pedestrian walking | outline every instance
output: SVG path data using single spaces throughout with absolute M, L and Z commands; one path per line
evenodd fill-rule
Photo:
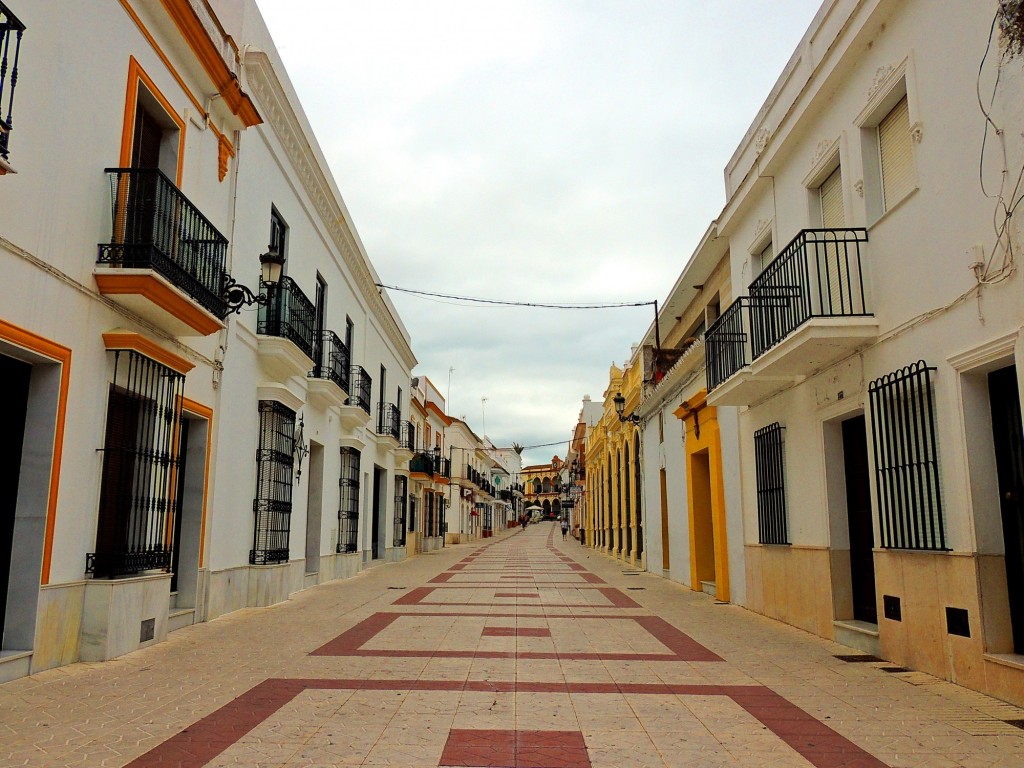
M 561 530 L 563 541 L 566 540 L 569 527 L 569 523 L 567 519 L 563 519 L 561 522 Z

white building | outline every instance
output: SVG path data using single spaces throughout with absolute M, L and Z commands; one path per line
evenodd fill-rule
M 408 337 L 375 274 L 253 0 L 175 0 L 80 4 L 34 0 L 15 9 L 25 28 L 20 50 L 16 108 L 0 188 L 0 262 L 4 276 L 0 314 L 0 362 L 15 393 L 9 434 L 24 435 L 8 453 L 0 553 L 4 597 L 0 680 L 76 661 L 108 659 L 160 639 L 175 628 L 245 607 L 271 604 L 306 586 L 355 573 L 371 560 L 403 557 L 410 440 L 408 427 L 410 372 L 415 362 Z M 259 285 L 261 253 L 284 256 L 284 277 L 271 286 Z M 230 304 L 246 298 L 238 283 L 267 297 L 265 305 L 232 315 Z
M 412 419 L 415 435 L 415 453 L 410 462 L 410 478 L 412 486 L 409 499 L 409 531 L 411 551 L 424 552 L 441 548 L 444 543 L 444 512 L 449 502 L 449 490 L 451 474 L 451 461 L 448 456 L 445 431 L 449 423 L 444 398 L 427 376 L 419 376 L 412 379 Z
M 1020 226 L 1010 214 L 1021 197 L 1017 181 L 1024 167 L 1022 63 L 1003 56 L 994 1 L 936 4 L 927 0 L 830 0 L 824 3 L 724 172 L 728 202 L 715 224 L 717 238 L 728 244 L 732 301 L 705 335 L 708 405 L 739 407 L 742 504 L 727 511 L 743 517 L 747 605 L 756 611 L 891 660 L 1020 703 L 1024 700 L 1024 511 L 1020 376 L 1024 369 L 1024 278 L 1016 261 L 1022 247 Z

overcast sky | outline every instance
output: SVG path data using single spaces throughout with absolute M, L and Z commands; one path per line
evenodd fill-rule
M 442 293 L 528 302 L 606 302 L 662 300 L 724 200 L 723 169 L 811 20 L 821 0 L 564 0 L 560 2 L 396 0 L 258 0 L 371 260 L 385 284 Z M 612 362 L 622 365 L 654 316 L 652 308 L 576 311 L 459 306 L 391 291 L 420 362 L 415 374 L 429 376 L 444 394 L 451 380 L 449 411 L 504 446 L 514 441 L 528 446 L 568 439 L 585 393 L 600 401 Z M 539 463 L 566 449 L 561 445 L 525 451 L 524 463 Z

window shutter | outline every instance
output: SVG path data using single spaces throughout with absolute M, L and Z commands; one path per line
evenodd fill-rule
M 844 305 L 849 303 L 844 300 L 844 286 L 850 285 L 849 267 L 841 250 L 835 242 L 826 237 L 818 253 L 818 269 L 824 267 L 828 284 L 821 287 L 821 295 L 812 297 L 822 305 L 818 309 L 823 315 L 842 314 Z M 822 226 L 826 229 L 841 229 L 845 227 L 845 215 L 843 207 L 841 166 L 823 182 L 819 189 L 822 215 Z
M 845 215 L 843 205 L 841 167 L 837 167 L 821 185 L 819 189 L 822 217 L 822 228 L 845 228 Z
M 910 192 L 913 187 L 913 159 L 907 98 L 905 96 L 878 125 L 878 137 L 882 182 L 883 209 L 887 210 Z

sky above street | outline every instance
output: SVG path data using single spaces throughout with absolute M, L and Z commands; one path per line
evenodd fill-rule
M 820 5 L 820 0 L 565 0 L 554 2 L 467 0 L 257 0 L 375 269 L 385 284 L 430 292 L 522 302 L 608 303 L 663 300 L 709 224 L 724 204 L 723 169 Z M 601 401 L 612 362 L 622 367 L 654 318 L 651 307 L 583 311 L 470 306 L 391 291 L 420 363 L 413 375 L 427 375 L 450 400 L 448 410 L 500 445 L 537 445 L 568 440 L 585 393 Z M 564 444 L 525 450 L 523 463 L 539 463 L 566 452 Z

